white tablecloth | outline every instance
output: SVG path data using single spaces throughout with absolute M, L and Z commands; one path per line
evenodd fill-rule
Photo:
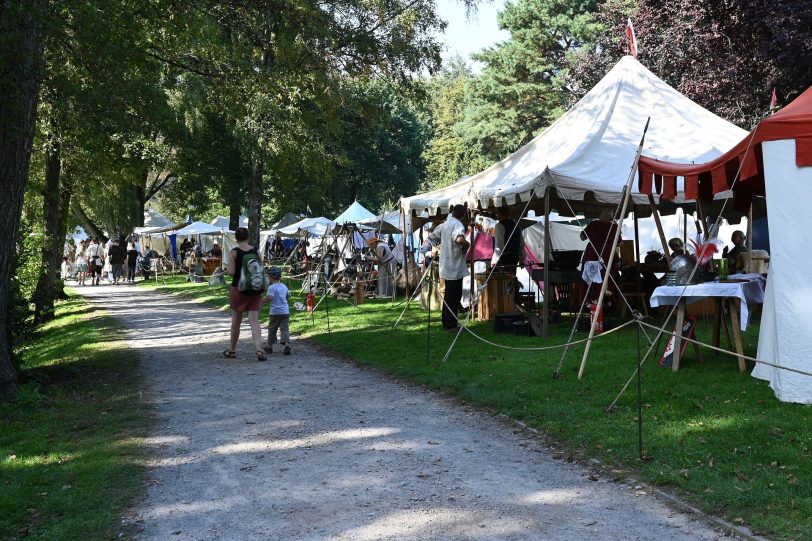
M 735 297 L 741 300 L 740 326 L 742 331 L 746 329 L 749 319 L 749 305 L 763 303 L 766 283 L 766 279 L 760 274 L 736 274 L 729 276 L 729 279 L 746 279 L 746 282 L 729 282 L 721 283 L 717 281 L 685 286 L 661 286 L 655 289 L 650 300 L 650 306 L 655 307 L 663 305 L 675 305 L 681 296 L 689 304 L 708 297 Z

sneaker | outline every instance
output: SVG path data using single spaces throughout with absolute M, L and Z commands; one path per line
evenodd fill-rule
M 263 348 L 266 353 L 273 353 L 273 349 L 271 345 L 267 345 Z
M 291 349 L 289 345 L 286 345 L 283 352 L 285 356 L 286 355 L 291 355 Z

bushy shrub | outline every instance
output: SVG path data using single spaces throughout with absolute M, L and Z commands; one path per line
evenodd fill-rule
M 17 251 L 13 259 L 11 277 L 9 284 L 8 313 L 9 318 L 8 337 L 14 351 L 18 354 L 17 350 L 22 338 L 34 331 L 33 307 L 29 300 L 33 297 L 42 263 L 40 251 L 43 235 L 42 231 L 23 218 L 20 229 L 20 234 L 17 246 Z

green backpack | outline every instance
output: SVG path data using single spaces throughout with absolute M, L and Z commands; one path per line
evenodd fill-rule
M 268 284 L 262 263 L 257 253 L 250 252 L 243 254 L 242 262 L 238 284 L 238 290 L 244 294 L 249 295 L 258 295 L 263 293 L 266 289 Z

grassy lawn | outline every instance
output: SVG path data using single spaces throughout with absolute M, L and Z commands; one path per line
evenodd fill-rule
M 149 425 L 149 413 L 139 398 L 135 354 L 124 347 L 114 321 L 77 296 L 58 304 L 55 320 L 43 326 L 33 340 L 25 346 L 21 371 L 22 388 L 18 401 L 0 408 L 0 540 L 84 540 L 130 538 L 132 529 L 121 525 L 121 514 L 142 492 L 144 474 L 143 449 L 139 442 Z
M 812 407 L 779 403 L 766 383 L 739 372 L 735 358 L 704 351 L 705 362 L 699 365 L 690 346 L 679 373 L 657 366 L 665 341 L 660 342 L 655 359 L 647 361 L 642 372 L 644 412 L 644 446 L 648 461 L 638 459 L 636 388 L 633 384 L 610 415 L 603 412 L 633 372 L 636 360 L 636 334 L 632 326 L 594 342 L 583 381 L 576 380 L 583 346 L 572 346 L 559 379 L 551 379 L 562 350 L 543 352 L 510 351 L 486 345 L 463 333 L 447 363 L 440 363 L 454 335 L 438 329 L 438 314 L 432 313 L 432 327 L 427 334 L 427 313 L 414 303 L 397 329 L 391 329 L 403 307 L 374 301 L 357 308 L 341 300 L 329 299 L 330 333 L 327 327 L 327 311 L 320 307 L 314 322 L 302 313 L 292 315 L 292 331 L 376 369 L 506 415 L 535 427 L 557 443 L 565 457 L 600 459 L 606 467 L 604 475 L 614 478 L 633 476 L 665 488 L 709 512 L 777 539 L 812 539 Z M 486 339 L 505 345 L 529 347 L 565 343 L 572 324 L 568 321 L 552 326 L 549 340 L 492 333 L 489 322 L 475 322 L 471 328 Z M 226 307 L 226 289 L 187 283 L 181 277 L 156 288 L 199 299 L 214 307 Z M 743 336 L 746 354 L 756 353 L 758 322 L 754 321 Z M 698 334 L 704 342 L 710 342 L 710 322 L 699 319 Z

